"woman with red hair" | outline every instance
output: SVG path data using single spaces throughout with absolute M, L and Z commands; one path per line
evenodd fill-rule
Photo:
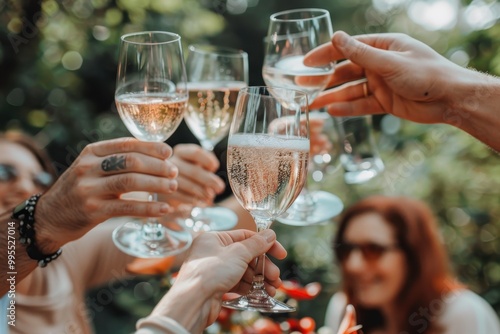
M 328 307 L 326 318 L 326 324 L 336 331 L 347 304 L 352 304 L 356 310 L 358 324 L 362 324 L 364 334 L 436 334 L 440 333 L 467 334 L 481 334 L 500 333 L 500 324 L 496 315 L 492 308 L 487 302 L 455 280 L 451 273 L 449 261 L 432 212 L 423 202 L 405 197 L 394 197 L 374 196 L 363 200 L 353 205 L 346 211 L 341 219 L 334 243 L 334 251 L 341 267 L 343 282 L 342 290 L 333 296 Z

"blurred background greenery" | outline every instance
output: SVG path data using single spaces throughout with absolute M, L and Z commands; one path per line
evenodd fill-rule
M 0 0 L 0 130 L 20 129 L 35 135 L 40 144 L 48 148 L 58 169 L 61 173 L 89 142 L 129 135 L 119 119 L 113 101 L 119 36 L 127 32 L 146 30 L 164 30 L 180 33 L 184 47 L 193 42 L 206 42 L 244 49 L 250 56 L 250 85 L 263 84 L 261 73 L 263 54 L 263 39 L 266 35 L 269 15 L 280 10 L 305 7 L 325 8 L 330 11 L 334 30 L 344 30 L 352 34 L 383 32 L 403 32 L 423 41 L 454 62 L 496 75 L 500 75 L 500 27 L 497 23 L 500 16 L 500 3 L 489 0 L 288 0 L 67 0 L 12 1 Z M 500 167 L 498 154 L 456 129 L 440 125 L 419 125 L 386 116 L 374 118 L 377 142 L 387 170 L 381 175 L 363 186 L 349 186 L 343 183 L 339 170 L 326 175 L 325 182 L 310 185 L 336 193 L 348 205 L 359 198 L 375 193 L 407 195 L 422 199 L 431 205 L 437 216 L 458 277 L 500 312 Z M 288 259 L 280 264 L 284 278 L 299 280 L 303 285 L 317 280 L 324 286 L 321 294 L 314 302 L 300 302 L 298 316 L 312 316 L 320 327 L 323 322 L 326 303 L 337 287 L 339 277 L 330 249 L 330 241 L 335 231 L 335 222 L 306 228 L 273 224 L 279 239 L 289 251 Z M 131 331 L 136 318 L 148 312 L 164 288 L 158 279 L 141 278 L 129 294 L 118 295 L 104 311 L 95 313 L 96 328 L 99 333 L 126 333 Z

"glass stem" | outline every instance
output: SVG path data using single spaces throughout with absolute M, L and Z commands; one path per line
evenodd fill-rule
M 269 296 L 265 289 L 264 283 L 265 257 L 265 253 L 256 258 L 255 267 L 255 275 L 254 275 L 251 289 L 247 297 L 250 303 L 255 303 L 266 304 L 270 303 L 268 298 Z M 254 217 L 255 221 L 257 225 L 257 231 L 259 232 L 270 227 L 271 223 L 271 220 L 259 218 Z
M 147 218 L 146 222 L 143 226 L 142 229 L 143 239 L 150 241 L 161 240 L 165 237 L 164 232 L 163 226 L 159 223 L 157 219 L 152 217 Z M 148 201 L 152 202 L 153 201 L 157 201 L 158 197 L 156 193 L 150 193 L 148 196 Z
M 302 189 L 300 194 L 297 198 L 293 204 L 293 209 L 297 211 L 298 212 L 302 212 L 306 214 L 310 214 L 314 209 L 315 208 L 315 204 L 314 199 L 309 190 L 307 185 L 307 181 L 306 179 L 303 189 Z

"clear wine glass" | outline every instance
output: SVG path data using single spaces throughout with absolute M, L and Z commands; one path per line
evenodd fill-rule
M 199 45 L 189 45 L 186 63 L 188 78 L 188 89 L 189 93 L 188 108 L 184 116 L 187 125 L 196 138 L 200 141 L 203 148 L 209 151 L 213 151 L 215 145 L 228 135 L 238 92 L 242 88 L 248 86 L 248 55 L 244 51 L 230 48 L 211 45 Z M 191 216 L 186 221 L 186 225 L 196 230 L 223 230 L 233 227 L 237 222 L 237 216 L 231 209 L 220 207 L 212 207 L 196 206 L 191 212 Z
M 340 160 L 345 172 L 344 179 L 347 184 L 361 184 L 369 181 L 384 171 L 384 164 L 379 155 L 373 136 L 373 128 L 371 123 L 372 119 L 368 114 L 367 116 L 345 117 L 337 117 L 336 122 L 341 144 L 341 151 Z
M 265 83 L 269 86 L 275 85 L 305 91 L 310 104 L 322 90 L 326 89 L 336 64 L 332 63 L 319 67 L 311 67 L 303 65 L 303 57 L 314 48 L 330 41 L 333 34 L 329 11 L 322 9 L 306 8 L 283 11 L 271 15 L 269 28 L 266 40 L 265 56 L 262 72 Z M 278 218 L 278 221 L 285 224 L 301 226 L 320 223 L 328 220 L 340 213 L 343 208 L 342 201 L 335 195 L 325 191 L 309 191 L 306 183 L 300 195 L 285 216 Z M 315 80 L 300 80 L 305 77 L 313 77 Z
M 127 34 L 121 37 L 120 51 L 115 96 L 115 101 L 120 117 L 130 132 L 139 140 L 161 142 L 165 141 L 176 129 L 180 123 L 187 105 L 188 94 L 187 89 L 185 68 L 179 35 L 167 32 L 149 31 Z M 161 257 L 176 254 L 183 251 L 189 247 L 192 241 L 191 233 L 174 222 L 167 228 L 160 223 L 158 219 L 149 218 L 145 220 L 133 220 L 117 228 L 113 234 L 113 239 L 116 245 L 123 251 L 134 256 L 146 258 Z M 149 200 L 157 200 L 156 194 L 150 194 Z
M 246 87 L 239 92 L 228 141 L 227 169 L 229 181 L 235 197 L 239 202 L 254 218 L 258 231 L 269 228 L 273 220 L 284 213 L 298 196 L 307 177 L 307 168 L 310 148 L 307 112 L 307 96 L 304 92 L 276 87 Z M 222 304 L 230 308 L 273 313 L 292 312 L 294 308 L 270 297 L 264 289 L 264 272 L 265 254 L 256 259 L 256 273 L 253 279 L 252 287 L 248 294 L 232 300 L 226 301 Z M 306 114 L 305 119 L 301 119 L 301 114 Z

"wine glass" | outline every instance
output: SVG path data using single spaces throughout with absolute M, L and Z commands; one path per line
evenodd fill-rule
M 308 8 L 283 11 L 271 15 L 266 43 L 264 62 L 262 72 L 265 83 L 269 86 L 275 85 L 305 91 L 308 96 L 309 104 L 313 101 L 321 91 L 325 89 L 336 66 L 333 62 L 320 67 L 310 67 L 303 64 L 304 56 L 315 47 L 330 41 L 333 34 L 329 11 L 322 9 Z M 340 213 L 343 208 L 342 202 L 337 196 L 325 191 L 308 191 L 307 182 L 300 195 L 285 216 L 278 218 L 278 221 L 285 224 L 301 226 L 320 223 L 328 220 Z M 304 77 L 313 77 L 315 80 L 299 80 Z
M 238 201 L 252 216 L 257 226 L 258 231 L 269 228 L 273 220 L 284 213 L 298 196 L 307 177 L 307 168 L 310 148 L 307 112 L 307 96 L 304 92 L 276 87 L 246 87 L 239 92 L 228 141 L 227 170 L 231 188 Z M 256 273 L 253 279 L 252 286 L 248 294 L 235 299 L 223 302 L 224 306 L 237 309 L 274 313 L 290 312 L 296 309 L 270 297 L 264 289 L 264 272 L 265 254 L 256 259 Z M 302 112 L 307 116 L 301 121 Z
M 187 87 L 189 92 L 188 109 L 184 116 L 187 125 L 196 138 L 200 141 L 202 147 L 209 151 L 213 151 L 215 145 L 228 135 L 238 92 L 242 88 L 248 86 L 248 55 L 245 51 L 224 47 L 197 44 L 199 45 L 189 45 L 186 66 L 188 77 Z M 195 207 L 191 212 L 191 216 L 184 223 L 195 230 L 225 230 L 237 224 L 237 216 L 231 209 L 220 207 Z
M 188 94 L 186 84 L 186 74 L 179 35 L 173 33 L 156 31 L 147 31 L 127 34 L 121 37 L 120 51 L 115 96 L 115 101 L 120 117 L 130 132 L 139 140 L 161 142 L 165 141 L 176 129 L 180 123 L 187 105 Z M 192 241 L 191 233 L 174 222 L 167 228 L 154 218 L 148 218 L 145 222 L 141 220 L 133 220 L 117 228 L 113 234 L 113 239 L 116 245 L 123 251 L 134 256 L 147 258 L 156 257 L 162 257 L 179 253 L 188 248 Z M 149 201 L 157 200 L 156 194 L 149 194 Z
M 341 144 L 341 151 L 340 160 L 345 172 L 344 179 L 347 184 L 361 184 L 369 181 L 381 173 L 384 169 L 384 164 L 378 153 L 373 136 L 371 121 L 371 116 L 344 117 L 337 117 L 336 122 Z

